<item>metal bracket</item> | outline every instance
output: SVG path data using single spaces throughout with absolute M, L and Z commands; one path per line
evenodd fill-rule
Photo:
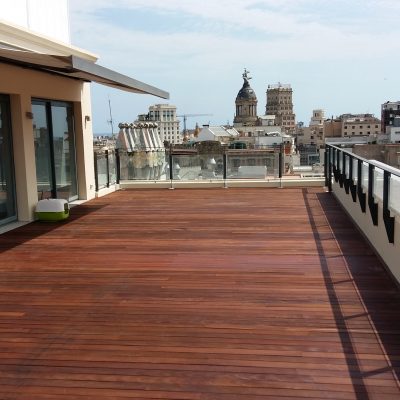
M 357 193 L 359 201 L 360 206 L 363 213 L 367 212 L 366 211 L 366 195 L 363 191 L 362 186 L 362 166 L 363 162 L 359 158 L 358 162 L 357 169 L 358 180 L 357 178 Z
M 378 204 L 376 203 L 375 202 L 373 194 L 374 188 L 374 171 L 375 167 L 373 164 L 369 164 L 368 167 L 368 203 L 371 216 L 374 225 L 377 226 L 378 224 Z
M 395 218 L 390 216 L 389 203 L 390 180 L 391 174 L 385 170 L 384 172 L 384 176 L 383 199 L 383 217 L 387 235 L 390 243 L 394 243 Z

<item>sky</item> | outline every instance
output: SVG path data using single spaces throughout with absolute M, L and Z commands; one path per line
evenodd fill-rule
M 242 73 L 246 67 L 252 78 L 250 82 L 258 98 L 258 116 L 265 113 L 267 85 L 279 83 L 292 85 L 295 119 L 308 125 L 313 109 L 323 108 L 327 117 L 348 113 L 372 113 L 379 117 L 381 103 L 400 100 L 400 26 L 398 19 L 400 8 L 400 0 L 167 0 L 69 0 L 71 43 L 99 55 L 99 64 L 171 93 L 168 100 L 152 96 L 125 92 L 92 83 L 92 105 L 94 132 L 98 134 L 111 133 L 109 118 L 109 98 L 116 130 L 119 122 L 133 122 L 138 114 L 147 113 L 149 105 L 169 103 L 177 106 L 177 114 L 212 114 L 207 116 L 187 117 L 188 130 L 197 124 L 233 124 L 236 97 L 243 84 Z

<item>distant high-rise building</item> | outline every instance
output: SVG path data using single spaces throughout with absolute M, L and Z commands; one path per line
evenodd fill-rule
M 258 119 L 257 114 L 257 105 L 258 101 L 256 95 L 254 91 L 250 86 L 249 81 L 252 78 L 248 76 L 249 71 L 245 70 L 242 76 L 244 81 L 242 87 L 238 93 L 235 101 L 236 107 L 236 113 L 234 119 L 234 126 L 240 125 L 243 126 L 251 126 L 256 124 Z
M 324 128 L 325 114 L 323 109 L 317 109 L 313 111 L 308 128 L 301 123 L 297 124 L 296 131 L 297 145 L 302 146 L 309 145 L 313 145 L 319 148 L 324 147 Z
M 394 125 L 394 121 L 397 116 L 400 116 L 400 101 L 394 102 L 389 102 L 389 101 L 381 105 L 381 131 L 384 135 L 386 133 L 387 127 L 390 127 Z
M 311 118 L 309 126 L 314 126 L 319 125 L 317 126 L 322 126 L 325 120 L 325 113 L 323 109 L 315 109 L 314 111 L 313 109 L 313 114 Z
M 266 91 L 267 97 L 266 110 L 265 115 L 275 115 L 276 120 L 276 124 L 281 126 L 285 130 L 289 133 L 293 133 L 296 127 L 295 116 L 293 109 L 292 90 L 291 85 L 278 83 L 274 85 L 268 85 L 267 92 Z
M 171 105 L 167 104 L 157 104 L 149 107 L 148 120 L 156 122 L 158 125 L 158 131 L 162 142 L 167 141 L 172 144 L 179 144 L 183 142 L 183 138 L 180 132 L 179 126 L 180 122 L 176 114 L 176 106 Z

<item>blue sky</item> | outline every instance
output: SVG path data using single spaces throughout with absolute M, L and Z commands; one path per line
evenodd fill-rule
M 308 123 L 313 109 L 324 108 L 327 116 L 351 112 L 380 114 L 380 104 L 388 100 L 400 100 L 400 76 L 398 69 L 400 58 L 400 25 L 398 21 L 400 0 L 215 0 L 171 0 L 163 2 L 159 0 L 70 0 L 70 17 L 72 44 L 99 54 L 99 64 L 170 92 L 171 98 L 167 101 L 152 96 L 127 93 L 94 84 L 92 88 L 94 133 L 110 132 L 108 121 L 108 96 L 111 100 L 114 121 L 119 122 L 132 122 L 138 114 L 147 112 L 149 105 L 168 102 L 177 106 L 179 114 L 213 114 L 206 117 L 188 118 L 188 128 L 198 123 L 224 124 L 233 121 L 235 109 L 235 98 L 242 85 L 243 68 L 250 70 L 252 78 L 251 84 L 258 98 L 258 115 L 264 115 L 267 85 L 279 82 L 292 84 L 297 121 Z

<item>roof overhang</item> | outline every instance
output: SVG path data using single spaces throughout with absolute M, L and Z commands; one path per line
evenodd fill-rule
M 0 62 L 3 62 L 37 70 L 53 73 L 89 82 L 95 82 L 125 91 L 152 95 L 169 100 L 169 93 L 157 88 L 119 73 L 110 69 L 106 68 L 92 62 L 76 56 L 59 56 L 16 50 L 0 49 Z

